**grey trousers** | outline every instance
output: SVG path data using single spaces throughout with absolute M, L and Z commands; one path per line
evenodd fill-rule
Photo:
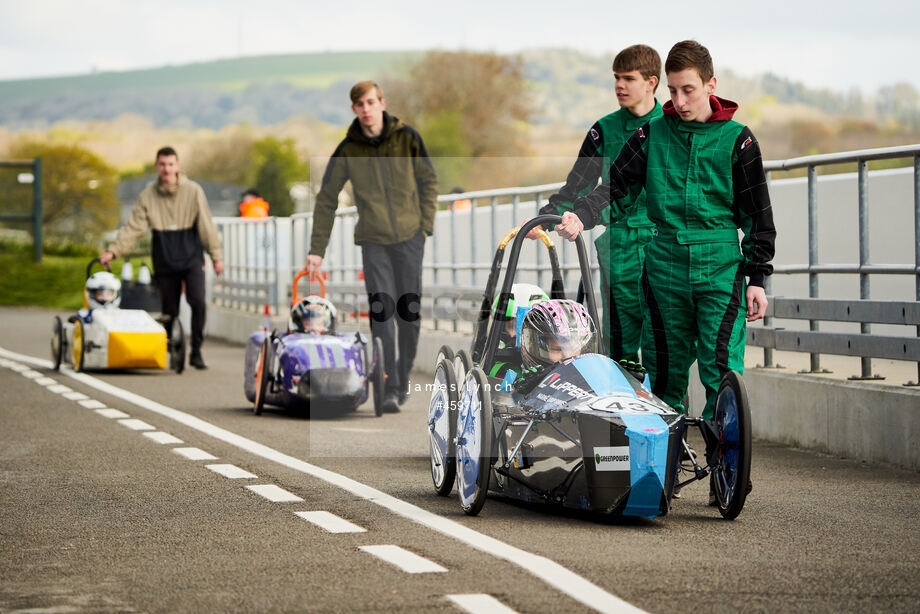
M 368 296 L 370 324 L 372 336 L 383 341 L 387 393 L 398 393 L 409 386 L 409 376 L 416 354 L 420 328 L 421 278 L 425 239 L 424 233 L 419 231 L 417 235 L 405 242 L 388 245 L 362 244 L 362 251 L 365 285 Z

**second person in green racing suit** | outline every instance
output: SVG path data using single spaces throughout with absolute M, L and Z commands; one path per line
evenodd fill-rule
M 661 59 L 654 49 L 645 45 L 633 45 L 622 50 L 614 59 L 615 90 L 620 109 L 601 118 L 590 128 L 583 142 L 576 161 L 560 191 L 550 197 L 549 204 L 540 209 L 541 214 L 561 214 L 572 209 L 572 202 L 578 197 L 587 194 L 597 186 L 599 178 L 606 184 L 610 166 L 629 137 L 645 123 L 662 115 L 662 108 L 654 96 L 661 75 Z M 624 360 L 638 362 L 642 321 L 639 280 L 641 276 L 645 247 L 651 239 L 653 226 L 646 214 L 644 189 L 642 185 L 632 185 L 618 201 L 621 207 L 629 210 L 628 215 L 612 221 L 605 210 L 600 221 L 607 229 L 595 240 L 601 277 L 602 317 L 601 329 L 608 355 L 616 361 Z

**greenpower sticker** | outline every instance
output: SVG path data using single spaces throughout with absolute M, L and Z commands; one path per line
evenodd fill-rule
M 629 446 L 617 446 L 613 447 L 594 447 L 595 467 L 597 471 L 629 471 L 630 467 Z

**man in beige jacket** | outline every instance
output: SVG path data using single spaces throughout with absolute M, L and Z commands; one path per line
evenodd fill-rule
M 183 281 L 192 316 L 189 364 L 199 369 L 207 368 L 201 354 L 205 316 L 205 284 L 203 251 L 207 251 L 212 260 L 215 273 L 219 276 L 223 270 L 221 242 L 212 218 L 204 192 L 198 184 L 181 174 L 177 152 L 171 147 L 163 147 L 156 154 L 157 181 L 147 186 L 138 197 L 127 224 L 120 228 L 114 241 L 99 257 L 103 266 L 130 250 L 140 236 L 148 230 L 152 231 L 152 257 L 156 282 L 161 294 L 163 314 L 173 318 L 178 316 Z

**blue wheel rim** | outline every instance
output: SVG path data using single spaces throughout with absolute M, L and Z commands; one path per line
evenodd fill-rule
M 738 402 L 735 390 L 730 387 L 726 387 L 719 394 L 715 411 L 715 420 L 720 438 L 718 464 L 714 471 L 715 489 L 716 494 L 723 506 L 727 505 L 738 487 L 738 479 L 740 460 L 741 435 L 738 414 Z
M 462 507 L 469 507 L 475 498 L 481 459 L 482 411 L 478 391 L 478 385 L 473 377 L 468 375 L 465 381 L 460 402 L 457 429 L 458 434 L 457 457 L 457 484 Z

